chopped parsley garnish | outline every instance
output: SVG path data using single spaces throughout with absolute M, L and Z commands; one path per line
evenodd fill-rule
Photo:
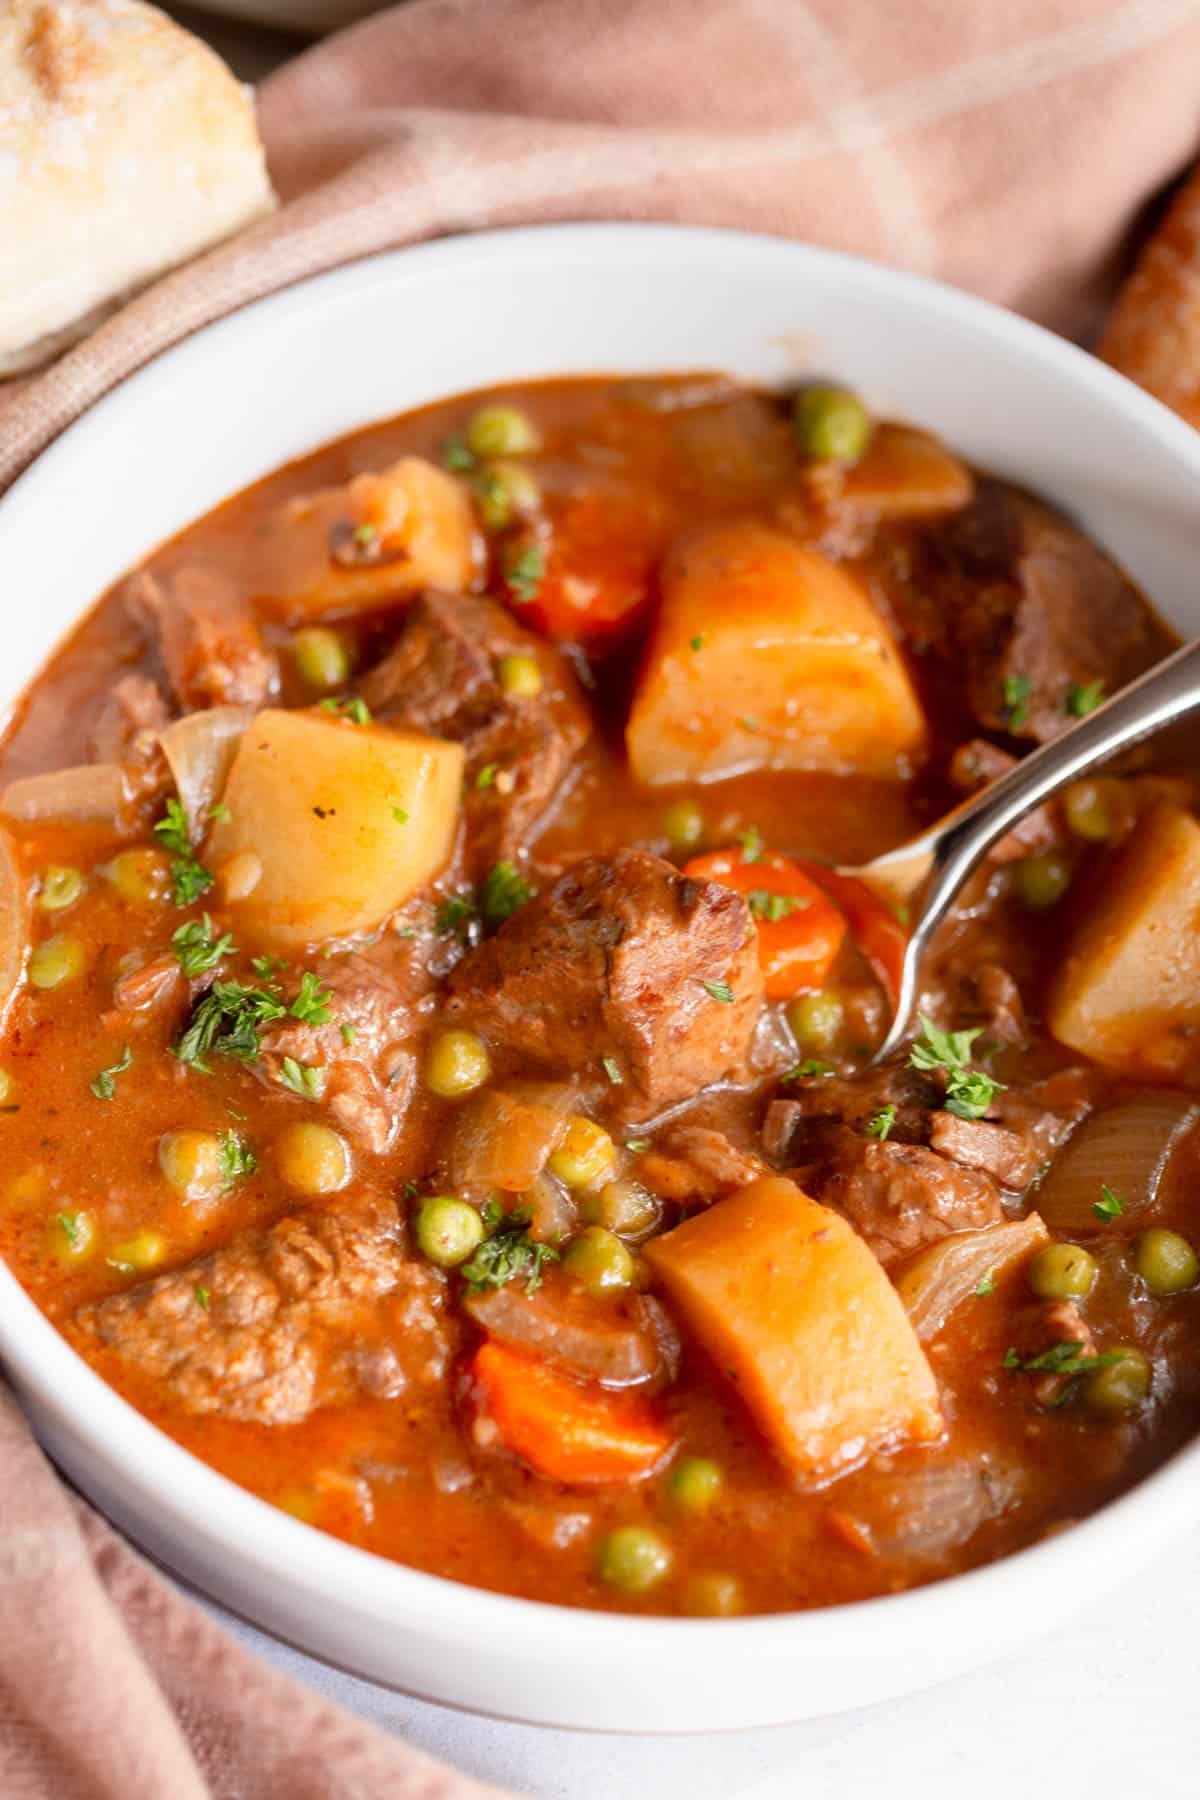
M 483 885 L 481 907 L 484 919 L 490 924 L 500 925 L 534 897 L 535 890 L 513 862 L 501 861 L 492 868 Z
M 303 1024 L 316 1027 L 328 1023 L 330 1018 L 330 990 L 322 986 L 315 974 L 307 970 L 302 973 L 300 987 L 290 1006 L 291 1015 Z
M 179 966 L 187 978 L 191 979 L 211 969 L 225 956 L 234 952 L 237 946 L 231 934 L 215 935 L 212 919 L 205 913 L 202 919 L 189 921 L 182 925 L 173 933 L 172 943 Z
M 897 1109 L 895 1103 L 889 1103 L 880 1109 L 867 1123 L 865 1127 L 866 1133 L 882 1142 L 886 1141 L 895 1123 Z
M 745 715 L 739 721 L 744 730 L 752 734 L 757 732 L 760 727 L 760 723 L 757 717 L 753 715 Z
M 196 1303 L 204 1310 L 208 1310 L 211 1298 L 209 1289 L 203 1285 L 197 1284 L 193 1290 Z
M 1070 716 L 1084 717 L 1097 708 L 1105 698 L 1105 683 L 1102 678 L 1085 684 L 1073 683 L 1068 687 L 1065 703 L 1065 710 Z
M 923 1013 L 920 1017 L 922 1036 L 914 1042 L 910 1055 L 910 1066 L 923 1071 L 943 1070 L 946 1075 L 945 1110 L 965 1120 L 978 1120 L 988 1111 L 997 1092 L 1005 1085 L 970 1065 L 970 1051 L 982 1029 L 945 1032 Z
M 217 803 L 210 806 L 208 810 L 208 818 L 215 822 L 229 822 L 232 816 L 229 808 L 222 803 Z
M 734 993 L 728 983 L 721 981 L 713 981 L 705 980 L 702 984 L 705 990 L 713 1000 L 723 1004 L 734 1004 Z
M 491 1233 L 477 1248 L 469 1261 L 462 1265 L 461 1273 L 470 1289 L 499 1288 L 514 1278 L 525 1276 L 525 1292 L 530 1295 L 541 1285 L 543 1264 L 559 1260 L 555 1247 L 530 1238 L 530 1219 L 528 1210 L 522 1207 L 514 1208 L 504 1219 L 496 1203 L 483 1209 L 484 1222 L 491 1227 Z
M 358 696 L 348 696 L 334 697 L 330 696 L 318 702 L 320 710 L 348 720 L 358 726 L 365 726 L 371 723 L 372 716 L 366 702 Z
M 261 1051 L 260 1032 L 263 1027 L 286 1017 L 287 1009 L 275 994 L 236 981 L 218 982 L 193 1007 L 187 1026 L 173 1048 L 179 1060 L 205 1073 L 210 1072 L 203 1059 L 210 1053 L 245 1062 L 255 1061 Z
M 410 819 L 410 814 L 404 809 L 397 805 L 393 805 L 391 809 L 392 817 L 397 823 L 402 825 L 408 823 Z
M 99 1100 L 110 1101 L 114 1097 L 116 1077 L 125 1072 L 132 1066 L 133 1057 L 131 1046 L 127 1043 L 124 1047 L 121 1057 L 116 1063 L 102 1070 L 90 1084 L 90 1090 Z
M 315 1100 L 320 1098 L 324 1092 L 326 1073 L 324 1067 L 303 1065 L 290 1056 L 284 1056 L 277 1078 L 281 1085 L 302 1098 Z
M 1029 679 L 1020 675 L 1010 674 L 1005 676 L 1003 684 L 1004 717 L 1007 727 L 1012 731 L 1017 731 L 1026 723 L 1029 715 L 1029 702 L 1032 691 L 1032 685 Z
M 995 1292 L 995 1268 L 989 1268 L 976 1284 L 973 1290 L 974 1295 L 981 1298 L 989 1297 Z
M 610 1056 L 605 1056 L 602 1060 L 602 1066 L 609 1081 L 614 1086 L 624 1084 L 624 1075 L 618 1062 Z
M 277 973 L 287 967 L 286 960 L 273 958 L 267 955 L 262 955 L 252 959 L 251 965 L 255 973 L 264 981 L 270 980 Z
M 77 1213 L 61 1213 L 57 1215 L 57 1221 L 72 1249 L 78 1249 L 83 1241 L 85 1234 L 85 1226 L 82 1221 L 84 1215 Z
M 475 779 L 475 787 L 479 790 L 486 789 L 494 785 L 498 772 L 498 765 L 494 763 L 489 763 L 479 770 Z
M 545 552 L 540 544 L 532 542 L 507 558 L 504 570 L 504 579 L 515 600 L 524 605 L 536 598 L 542 580 L 545 574 Z
M 170 855 L 173 898 L 177 906 L 190 906 L 212 885 L 214 878 L 211 872 L 198 862 L 191 845 L 186 812 L 178 799 L 171 798 L 166 801 L 164 815 L 153 827 L 155 834 Z
M 449 896 L 440 903 L 435 914 L 434 928 L 440 935 L 455 936 L 465 943 L 470 942 L 477 917 L 473 897 L 463 892 Z
M 357 1036 L 357 1029 L 355 1025 L 349 1022 L 343 1022 L 340 1028 L 343 1041 L 348 1045 L 352 1045 L 356 1042 Z
M 703 647 L 705 640 L 704 634 L 696 634 L 690 640 L 690 646 L 693 652 L 697 652 Z
M 1002 1367 L 1028 1373 L 1048 1373 L 1067 1376 L 1073 1376 L 1110 1366 L 1123 1360 L 1125 1353 L 1120 1351 L 1091 1355 L 1081 1354 L 1085 1347 L 1081 1342 L 1060 1342 L 1032 1358 L 1024 1359 L 1016 1349 L 1010 1346 L 1002 1360 Z
M 813 1077 L 823 1077 L 832 1075 L 836 1072 L 833 1066 L 815 1058 L 807 1058 L 780 1078 L 782 1085 Z
M 797 911 L 810 907 L 811 901 L 807 897 L 773 893 L 763 888 L 749 891 L 746 897 L 752 915 L 757 919 L 776 923 Z
M 232 1131 L 225 1131 L 218 1139 L 222 1172 L 227 1185 L 232 1186 L 235 1181 L 252 1175 L 257 1170 L 257 1159 L 253 1150 L 247 1142 Z
M 446 441 L 442 447 L 441 458 L 443 466 L 449 471 L 462 473 L 472 470 L 476 465 L 476 457 L 461 438 L 453 437 Z
M 760 832 L 755 826 L 751 825 L 744 832 L 737 834 L 737 840 L 741 848 L 742 862 L 749 864 L 757 863 L 763 857 L 764 841 Z
M 636 1155 L 644 1152 L 649 1149 L 651 1140 L 646 1138 L 625 1139 L 624 1148 L 631 1153 Z
M 1106 1185 L 1102 1185 L 1102 1198 L 1093 1204 L 1093 1210 L 1096 1216 L 1105 1222 L 1109 1222 L 1123 1216 L 1125 1201 Z

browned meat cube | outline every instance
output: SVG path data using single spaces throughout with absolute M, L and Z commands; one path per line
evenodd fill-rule
M 947 523 L 938 534 L 932 594 L 958 678 L 965 676 L 970 711 L 983 727 L 1041 741 L 1054 737 L 1072 721 L 1066 702 L 1072 686 L 1101 681 L 1110 694 L 1141 672 L 1166 648 L 1146 603 L 1122 570 L 1055 511 L 1005 483 L 981 482 L 974 503 Z
M 267 1231 L 247 1230 L 222 1249 L 80 1311 L 76 1324 L 187 1412 L 269 1424 L 297 1423 L 319 1407 L 347 1402 L 362 1394 L 390 1396 L 443 1374 L 450 1351 L 448 1327 L 442 1317 L 444 1280 L 436 1271 L 405 1258 L 396 1208 L 380 1199 L 344 1197 L 337 1212 L 311 1210 L 284 1218 Z
M 1008 1189 L 1023 1191 L 1036 1174 L 1039 1160 L 1036 1149 L 1026 1137 L 1001 1125 L 982 1120 L 966 1120 L 948 1112 L 940 1111 L 933 1115 L 929 1142 L 934 1150 L 964 1167 L 981 1171 Z
M 184 566 L 165 579 L 143 572 L 131 576 L 124 593 L 131 617 L 145 630 L 158 650 L 171 688 L 182 710 L 188 711 L 219 705 L 262 705 L 276 689 L 278 673 L 274 657 L 267 651 L 255 614 L 226 575 L 200 564 Z
M 1002 1222 L 1004 1215 L 996 1185 L 986 1174 L 949 1161 L 925 1146 L 860 1137 L 845 1127 L 833 1127 L 827 1134 L 819 1164 L 789 1171 L 803 1189 L 844 1215 L 886 1265 L 952 1233 Z
M 626 1118 L 646 1118 L 724 1078 L 735 1078 L 743 1071 L 763 995 L 754 924 L 743 897 L 715 883 L 686 877 L 659 857 L 628 849 L 609 859 L 584 858 L 510 918 L 497 933 L 465 958 L 450 978 L 449 1014 L 482 1034 L 499 1060 L 611 1081 L 611 1103 Z
M 388 722 L 462 742 L 466 751 L 464 806 L 469 873 L 478 880 L 498 861 L 512 859 L 549 807 L 590 731 L 590 717 L 578 683 L 562 655 L 549 644 L 520 627 L 504 609 L 486 598 L 430 592 L 415 600 L 393 649 L 363 680 L 359 691 L 374 715 Z M 498 672 L 505 657 L 531 658 L 541 675 L 540 691 L 530 694 L 506 692 Z

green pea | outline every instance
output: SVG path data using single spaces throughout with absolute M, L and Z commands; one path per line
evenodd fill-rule
M 472 1091 L 485 1083 L 491 1075 L 491 1063 L 487 1047 L 476 1034 L 463 1030 L 449 1030 L 439 1034 L 430 1047 L 425 1066 L 425 1084 L 440 1098 L 451 1099 Z
M 628 1177 L 620 1177 L 605 1184 L 599 1191 L 586 1196 L 581 1210 L 586 1221 L 626 1238 L 639 1238 L 647 1234 L 660 1220 L 662 1209 L 659 1199 L 640 1183 Z
M 1107 840 L 1113 833 L 1113 819 L 1107 796 L 1108 790 L 1098 782 L 1080 781 L 1069 785 L 1062 796 L 1063 817 L 1072 834 L 1086 841 L 1099 842 Z
M 690 799 L 680 799 L 667 808 L 662 818 L 662 827 L 672 849 L 681 853 L 696 849 L 703 840 L 705 833 L 705 820 L 701 809 L 695 801 Z
M 52 866 L 47 868 L 42 878 L 38 895 L 37 904 L 42 911 L 50 913 L 65 910 L 78 900 L 86 889 L 86 880 L 81 871 L 72 867 Z
M 350 651 L 341 633 L 325 627 L 307 627 L 296 632 L 291 643 L 292 656 L 298 673 L 307 686 L 316 691 L 324 693 L 343 688 L 350 675 L 352 665 Z
M 41 990 L 54 990 L 79 976 L 84 967 L 84 951 L 79 941 L 70 937 L 55 935 L 43 940 L 30 953 L 27 971 L 28 979 L 31 985 Z
M 667 1485 L 670 1497 L 679 1510 L 696 1516 L 707 1512 L 718 1498 L 724 1484 L 723 1472 L 717 1462 L 701 1457 L 685 1457 L 676 1464 L 669 1474 Z
M 1200 1274 L 1200 1260 L 1190 1242 L 1180 1234 L 1163 1228 L 1151 1228 L 1140 1234 L 1135 1245 L 1135 1266 L 1138 1274 L 1152 1293 L 1162 1296 L 1176 1294 L 1193 1286 Z
M 1101 1367 L 1086 1377 L 1085 1400 L 1089 1409 L 1103 1417 L 1116 1417 L 1134 1410 L 1146 1400 L 1151 1391 L 1153 1371 L 1150 1359 L 1137 1347 L 1121 1346 L 1118 1353 L 1121 1360 Z
M 857 395 L 845 388 L 823 385 L 813 385 L 800 390 L 793 403 L 793 432 L 802 454 L 812 460 L 837 462 L 852 465 L 861 459 L 869 444 L 873 428 L 870 415 Z
M 799 1049 L 806 1052 L 815 1052 L 828 1049 L 840 1035 L 844 1020 L 844 1006 L 839 996 L 834 991 L 817 991 L 800 996 L 787 1007 L 787 1019 Z
M 488 531 L 500 531 L 510 526 L 517 518 L 535 513 L 540 507 L 542 498 L 540 486 L 531 472 L 520 464 L 502 461 L 493 463 L 478 473 L 473 483 L 478 508 L 483 525 Z
M 1044 910 L 1056 904 L 1068 888 L 1071 880 L 1071 865 L 1067 858 L 1054 851 L 1047 851 L 1038 855 L 1020 860 L 1013 866 L 1016 891 L 1022 903 L 1031 910 Z
M 1055 1243 L 1046 1246 L 1032 1258 L 1027 1271 L 1028 1286 L 1037 1297 L 1048 1300 L 1062 1300 L 1082 1298 L 1090 1292 L 1096 1278 L 1097 1268 L 1095 1260 L 1085 1248 L 1071 1243 Z
M 415 1227 L 418 1245 L 426 1257 L 440 1267 L 454 1267 L 468 1259 L 481 1242 L 484 1234 L 482 1220 L 478 1211 L 463 1200 L 448 1196 L 434 1196 L 423 1201 L 416 1214 Z
M 598 1294 L 632 1285 L 636 1271 L 634 1259 L 626 1245 L 613 1233 L 598 1226 L 588 1226 L 575 1238 L 563 1259 L 563 1267 L 591 1293 Z
M 533 655 L 506 655 L 500 659 L 497 672 L 501 690 L 507 697 L 530 698 L 542 692 L 543 678 L 540 665 Z
M 476 410 L 468 420 L 464 436 L 467 446 L 476 457 L 483 458 L 512 456 L 537 450 L 540 445 L 540 434 L 528 415 L 516 407 L 501 405 L 487 405 Z
M 738 1615 L 745 1608 L 741 1585 L 735 1576 L 717 1571 L 705 1571 L 692 1576 L 685 1585 L 683 1598 L 685 1610 L 694 1617 L 725 1617 Z
M 576 1114 L 570 1118 L 561 1142 L 548 1158 L 547 1165 L 549 1172 L 571 1188 L 589 1188 L 603 1186 L 614 1176 L 616 1165 L 616 1149 L 611 1136 L 603 1127 L 583 1114 Z
M 672 1558 L 669 1547 L 655 1532 L 645 1527 L 626 1526 L 617 1528 L 606 1536 L 599 1545 L 596 1564 L 598 1573 L 607 1584 L 626 1594 L 638 1594 L 647 1591 L 666 1577 L 671 1568 Z

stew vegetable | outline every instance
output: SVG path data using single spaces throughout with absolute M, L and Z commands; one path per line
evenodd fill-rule
M 1200 1407 L 1200 831 L 1193 747 L 1175 739 L 1095 774 L 1019 825 L 973 880 L 928 962 L 918 1034 L 897 1058 L 875 1069 L 906 931 L 887 898 L 836 874 L 914 833 L 1165 654 L 1173 639 L 1120 568 L 1051 507 L 826 384 L 786 401 L 710 376 L 554 381 L 457 399 L 354 435 L 276 473 L 166 544 L 102 598 L 18 704 L 0 749 L 0 1250 L 40 1305 L 98 1372 L 194 1454 L 303 1521 L 393 1558 L 471 1583 L 569 1604 L 716 1615 L 825 1605 L 922 1584 L 1029 1544 L 1123 1491 L 1188 1437 Z

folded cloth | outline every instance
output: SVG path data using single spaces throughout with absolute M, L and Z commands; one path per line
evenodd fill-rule
M 870 0 L 413 0 L 311 51 L 270 79 L 260 94 L 260 119 L 281 204 L 279 213 L 147 290 L 42 377 L 0 389 L 0 490 L 84 408 L 159 350 L 225 312 L 309 274 L 386 247 L 483 226 L 580 218 L 650 218 L 734 225 L 835 245 L 958 283 L 1077 336 L 1089 331 L 1115 278 L 1126 233 L 1145 202 L 1195 154 L 1200 15 L 1194 0 L 924 0 L 889 9 Z M 0 1793 L 15 1800 L 332 1800 L 336 1796 L 469 1800 L 485 1791 L 353 1720 L 248 1658 L 79 1502 L 68 1500 L 10 1403 L 0 1403 Z

